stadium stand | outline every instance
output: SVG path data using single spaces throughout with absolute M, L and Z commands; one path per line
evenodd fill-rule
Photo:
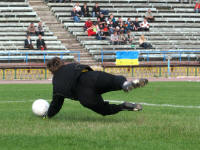
M 37 27 L 37 23 L 42 20 L 40 20 L 40 19 L 34 10 L 30 7 L 28 3 L 24 2 L 18 2 L 0 2 L 0 57 L 0 61 L 3 62 L 13 61 L 18 62 L 23 62 L 28 59 L 30 61 L 39 61 L 39 62 L 43 61 L 44 57 L 44 53 L 46 54 L 45 59 L 49 59 L 56 55 L 60 52 L 64 52 L 63 57 L 67 59 L 65 60 L 73 61 L 74 57 L 69 55 L 67 48 L 60 43 L 62 42 L 58 40 L 56 36 L 54 36 L 53 32 L 51 32 L 47 26 L 43 23 L 45 35 L 43 38 L 45 40 L 47 47 L 48 50 L 41 52 L 41 50 L 33 49 L 35 50 L 30 50 L 24 49 L 24 41 L 26 38 L 27 32 L 27 28 L 30 24 L 32 21 Z M 31 38 L 33 41 L 34 48 L 36 48 L 36 41 L 38 38 L 38 36 L 32 36 Z M 56 54 L 51 52 L 55 51 L 57 53 Z
M 123 50 L 135 50 L 142 51 L 147 50 L 140 47 L 138 41 L 140 36 L 144 34 L 148 41 L 153 45 L 153 49 L 148 49 L 156 52 L 148 57 L 153 59 L 158 58 L 162 55 L 157 53 L 158 51 L 181 50 L 198 50 L 200 46 L 199 36 L 199 26 L 200 18 L 199 14 L 194 12 L 194 5 L 192 1 L 186 1 L 182 3 L 178 1 L 170 0 L 123 0 L 125 1 L 117 0 L 92 0 L 73 0 L 73 3 L 47 3 L 51 10 L 60 22 L 63 23 L 66 29 L 73 34 L 76 38 L 94 58 L 94 59 L 101 62 L 101 53 L 102 49 L 104 52 L 109 51 L 104 58 L 104 61 L 115 61 L 115 56 L 114 51 Z M 117 20 L 118 17 L 122 17 L 123 21 L 126 21 L 129 16 L 133 22 L 136 16 L 141 21 L 145 14 L 148 9 L 150 8 L 155 18 L 155 21 L 150 23 L 150 31 L 146 32 L 141 31 L 139 32 L 132 32 L 134 39 L 134 47 L 130 45 L 110 45 L 109 40 L 97 40 L 92 36 L 87 36 L 87 33 L 83 30 L 84 23 L 89 17 L 80 17 L 80 23 L 74 23 L 74 22 L 71 16 L 71 12 L 73 5 L 77 2 L 79 2 L 81 7 L 85 1 L 89 7 L 90 13 L 95 2 L 98 2 L 100 7 L 105 10 L 109 10 L 110 14 L 112 13 Z M 96 21 L 96 17 L 91 17 L 91 21 Z M 198 55 L 193 55 L 194 59 L 196 59 Z M 174 58 L 178 58 L 177 57 L 174 53 Z M 184 55 L 181 56 L 184 58 Z

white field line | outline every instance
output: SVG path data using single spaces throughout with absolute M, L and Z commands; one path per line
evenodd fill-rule
M 180 108 L 195 108 L 200 109 L 200 106 L 189 106 L 179 105 L 165 104 L 154 104 L 150 103 L 140 102 L 139 104 L 145 105 L 146 106 L 161 107 L 165 107 Z M 23 103 L 32 102 L 35 100 L 27 100 L 25 101 L 0 101 L 0 104 L 13 103 Z M 110 102 L 113 103 L 122 103 L 125 101 L 111 100 L 105 100 Z M 46 100 L 50 102 L 52 100 Z M 136 102 L 131 102 L 134 103 Z
M 166 107 L 181 108 L 196 108 L 200 109 L 200 106 L 189 106 L 179 105 L 165 104 L 156 104 L 141 102 L 138 103 L 140 104 L 148 106 L 161 107 Z M 124 101 L 110 100 L 109 101 L 109 102 L 118 103 L 123 103 Z M 134 103 L 136 102 L 132 102 L 130 103 Z

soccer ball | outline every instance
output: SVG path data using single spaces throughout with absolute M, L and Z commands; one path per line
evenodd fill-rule
M 49 104 L 46 100 L 40 99 L 36 100 L 35 100 L 32 105 L 32 110 L 35 115 L 40 116 L 46 115 L 44 114 L 48 111 L 49 105 Z

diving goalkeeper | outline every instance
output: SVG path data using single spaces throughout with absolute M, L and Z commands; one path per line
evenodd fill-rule
M 128 82 L 124 76 L 118 76 L 99 71 L 94 71 L 87 65 L 73 63 L 65 65 L 63 61 L 57 57 L 52 58 L 47 64 L 47 68 L 52 72 L 53 76 L 53 98 L 51 102 L 47 113 L 45 117 L 51 118 L 59 112 L 62 107 L 65 98 L 67 98 L 79 101 L 81 105 L 95 112 L 104 116 L 109 115 L 115 114 L 121 111 L 127 110 L 132 111 L 138 111 L 142 110 L 142 106 L 140 104 L 136 104 L 127 102 L 120 104 L 111 104 L 110 105 L 108 101 L 104 101 L 101 95 L 102 94 L 110 91 L 123 90 L 127 92 L 134 88 L 143 87 L 148 83 L 148 79 L 142 79 L 129 81 Z

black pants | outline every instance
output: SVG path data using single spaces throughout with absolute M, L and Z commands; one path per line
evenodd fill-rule
M 77 87 L 76 93 L 78 97 L 78 99 L 83 106 L 88 108 L 104 116 L 107 115 L 111 115 L 119 112 L 120 110 L 121 112 L 121 106 L 119 105 L 113 104 L 109 104 L 109 102 L 105 102 L 102 97 L 101 94 L 111 91 L 121 90 L 122 88 L 123 83 L 126 81 L 126 78 L 122 76 L 117 76 L 109 74 L 104 72 L 96 71 L 88 71 L 90 72 L 83 73 L 80 77 L 78 82 Z

